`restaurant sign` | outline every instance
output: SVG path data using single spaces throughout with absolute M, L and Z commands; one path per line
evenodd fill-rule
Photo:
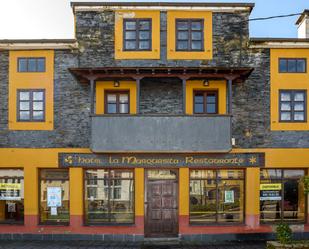
M 264 153 L 238 153 L 216 154 L 196 154 L 192 155 L 182 154 L 103 154 L 81 153 L 59 153 L 59 167 L 97 167 L 101 168 L 114 167 L 263 167 L 265 162 L 265 157 Z

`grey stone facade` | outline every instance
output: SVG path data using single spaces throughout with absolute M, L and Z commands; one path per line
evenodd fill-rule
M 151 66 L 159 67 L 164 66 L 197 66 L 254 67 L 253 74 L 243 83 L 236 83 L 233 87 L 233 117 L 232 136 L 236 138 L 236 147 L 247 148 L 285 147 L 290 148 L 309 148 L 309 132 L 303 131 L 270 131 L 270 49 L 249 49 L 247 45 L 249 37 L 248 25 L 246 21 L 249 16 L 249 12 L 239 13 L 213 13 L 213 60 L 166 60 L 166 12 L 161 11 L 161 60 L 114 60 L 114 23 L 115 19 L 113 11 L 107 10 L 102 12 L 76 12 L 76 38 L 79 43 L 79 51 L 55 51 L 54 112 L 54 131 L 8 131 L 8 52 L 0 52 L 0 147 L 52 147 L 76 147 L 89 148 L 90 142 L 90 93 L 89 86 L 76 81 L 68 70 L 69 67 L 138 66 L 146 67 Z M 157 113 L 182 114 L 182 88 L 181 81 L 177 79 L 144 79 L 141 83 L 141 97 L 140 110 L 142 114 Z

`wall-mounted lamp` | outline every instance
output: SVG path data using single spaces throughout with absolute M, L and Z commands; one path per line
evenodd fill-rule
M 209 81 L 207 79 L 203 81 L 203 86 L 209 86 Z
M 120 87 L 120 82 L 118 81 L 114 81 L 114 87 Z

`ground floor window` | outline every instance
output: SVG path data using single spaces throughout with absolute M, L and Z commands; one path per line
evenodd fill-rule
M 134 223 L 134 175 L 133 170 L 122 170 L 115 169 L 111 170 L 95 169 L 85 170 L 85 216 L 87 224 L 97 224 L 112 223 L 123 224 Z
M 288 222 L 305 222 L 305 205 L 306 201 L 303 186 L 301 179 L 305 175 L 305 171 L 300 169 L 293 170 L 273 169 L 261 170 L 260 193 L 260 220 L 262 223 L 273 222 L 279 222 L 283 221 Z
M 23 223 L 24 219 L 24 175 L 23 170 L 17 169 L 1 169 L 0 172 L 0 223 Z
M 69 224 L 69 170 L 53 169 L 43 169 L 39 171 L 40 183 L 40 223 L 47 224 Z
M 244 216 L 244 170 L 190 170 L 190 223 L 200 224 L 215 223 L 239 223 L 243 222 Z

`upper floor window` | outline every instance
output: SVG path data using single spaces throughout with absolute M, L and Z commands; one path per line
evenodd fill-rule
M 218 112 L 218 92 L 216 91 L 196 91 L 194 94 L 194 113 L 197 114 L 217 114 Z
M 203 31 L 204 24 L 204 20 L 202 19 L 177 19 L 176 22 L 176 50 L 179 51 L 203 51 L 204 49 L 203 45 L 204 43 L 203 39 L 204 35 L 204 29 Z
M 17 120 L 23 122 L 28 121 L 35 122 L 44 121 L 45 119 L 45 90 L 41 89 L 37 90 L 28 89 L 26 90 L 18 90 L 17 94 L 18 96 L 17 116 Z
M 279 92 L 280 108 L 279 107 L 280 115 L 280 122 L 304 122 L 306 119 L 306 91 L 304 90 L 282 90 Z
M 45 72 L 46 68 L 45 67 L 45 58 L 39 57 L 32 58 L 28 57 L 30 58 L 18 58 L 18 72 Z
M 129 112 L 129 92 L 127 91 L 120 91 L 118 92 L 106 92 L 105 95 L 105 113 L 110 114 L 128 114 Z
M 123 38 L 124 44 L 124 50 L 128 51 L 132 50 L 133 51 L 144 51 L 151 50 L 151 19 L 138 19 L 134 18 L 136 19 L 124 19 L 124 25 L 123 23 L 124 32 L 123 30 L 124 40 Z
M 280 58 L 279 61 L 279 72 L 282 73 L 305 73 L 306 71 L 306 59 L 302 58 Z

